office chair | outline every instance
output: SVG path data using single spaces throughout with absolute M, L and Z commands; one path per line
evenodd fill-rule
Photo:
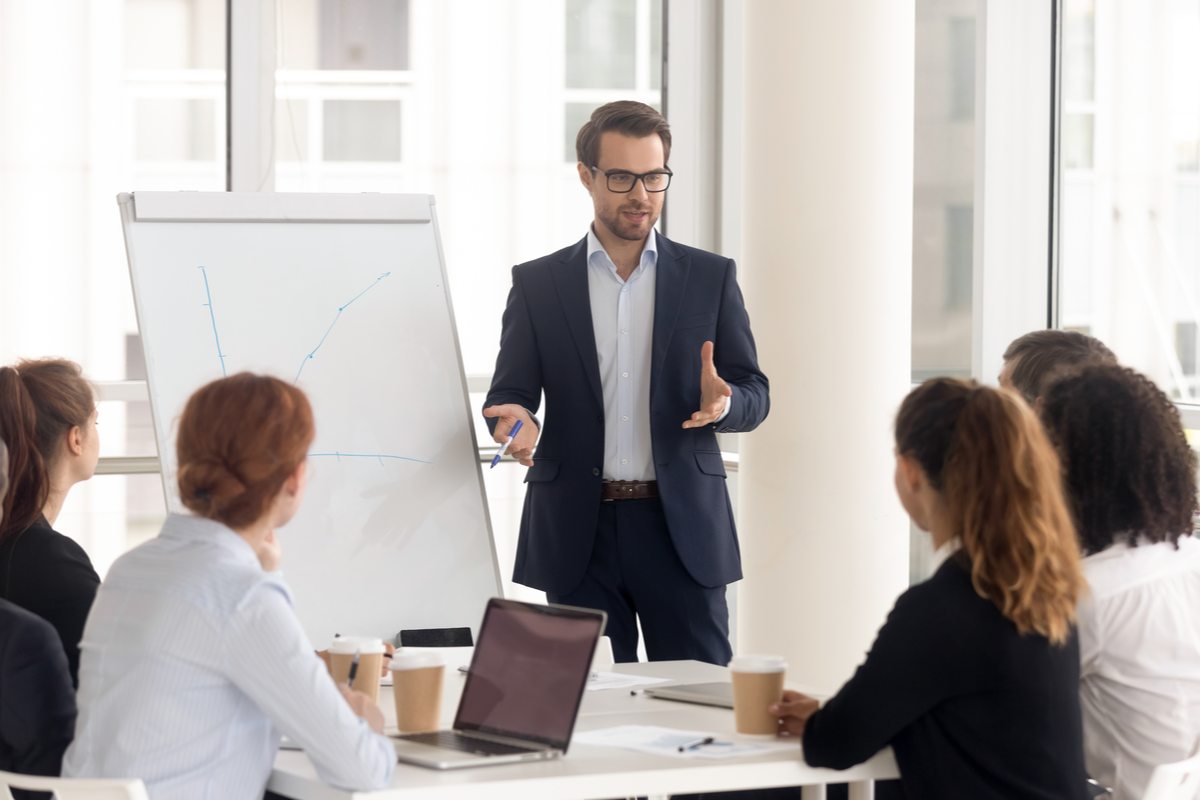
M 56 800 L 148 800 L 148 796 L 142 781 L 138 779 L 80 779 L 25 775 L 0 771 L 0 800 L 13 800 L 9 788 L 53 792 Z

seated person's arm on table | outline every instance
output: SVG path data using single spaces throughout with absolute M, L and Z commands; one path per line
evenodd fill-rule
M 813 766 L 845 769 L 866 760 L 889 744 L 899 732 L 956 690 L 956 658 L 950 651 L 954 638 L 944 625 L 933 598 L 922 597 L 927 593 L 910 590 L 898 599 L 865 659 L 853 676 L 824 706 L 810 716 L 804 728 L 803 746 L 806 762 Z
M 255 588 L 236 615 L 225 637 L 229 676 L 272 720 L 277 728 L 305 750 L 323 781 L 340 788 L 370 790 L 389 785 L 395 764 L 395 750 L 388 739 L 375 731 L 355 714 L 310 645 L 282 588 L 266 584 Z

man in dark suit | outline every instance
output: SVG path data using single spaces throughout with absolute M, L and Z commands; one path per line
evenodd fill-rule
M 34 775 L 59 776 L 63 753 L 72 740 L 76 713 L 75 697 L 65 654 L 55 629 L 42 619 L 0 598 L 0 770 Z M 7 489 L 7 448 L 0 440 L 0 499 Z M 40 798 L 48 795 L 14 790 L 14 798 Z
M 723 665 L 730 659 L 725 585 L 741 578 L 740 555 L 716 432 L 753 430 L 769 410 L 768 381 L 758 367 L 753 337 L 732 260 L 672 242 L 654 231 L 672 175 L 667 165 L 671 141 L 668 122 L 650 106 L 625 100 L 598 108 L 577 136 L 578 173 L 594 204 L 595 218 L 586 238 L 569 248 L 515 267 L 493 380 L 483 411 L 497 442 L 505 442 L 517 421 L 523 422 L 508 451 L 529 469 L 514 574 L 516 582 L 545 590 L 551 602 L 604 609 L 617 661 L 636 661 L 639 620 L 650 660 L 697 659 Z M 544 428 L 534 416 L 544 391 L 546 401 Z

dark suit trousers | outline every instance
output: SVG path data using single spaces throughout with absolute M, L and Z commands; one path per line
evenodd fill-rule
M 584 578 L 576 588 L 564 594 L 548 593 L 550 602 L 604 610 L 608 615 L 606 634 L 611 638 L 616 662 L 632 662 L 637 660 L 639 618 L 647 652 L 650 661 L 692 659 L 725 666 L 731 657 L 725 587 L 709 588 L 698 584 L 684 568 L 671 541 L 659 499 L 644 499 L 601 502 L 593 551 Z

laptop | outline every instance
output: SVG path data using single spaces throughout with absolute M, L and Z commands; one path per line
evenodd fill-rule
M 592 656 L 607 619 L 602 611 L 551 605 L 539 605 L 494 598 L 488 602 L 452 729 L 427 733 L 405 734 L 393 737 L 398 761 L 436 769 L 451 769 L 559 758 L 567 752 L 591 667 Z
M 732 709 L 734 704 L 731 681 L 693 684 L 681 684 L 659 687 L 649 687 L 645 689 L 645 695 L 649 697 Z

